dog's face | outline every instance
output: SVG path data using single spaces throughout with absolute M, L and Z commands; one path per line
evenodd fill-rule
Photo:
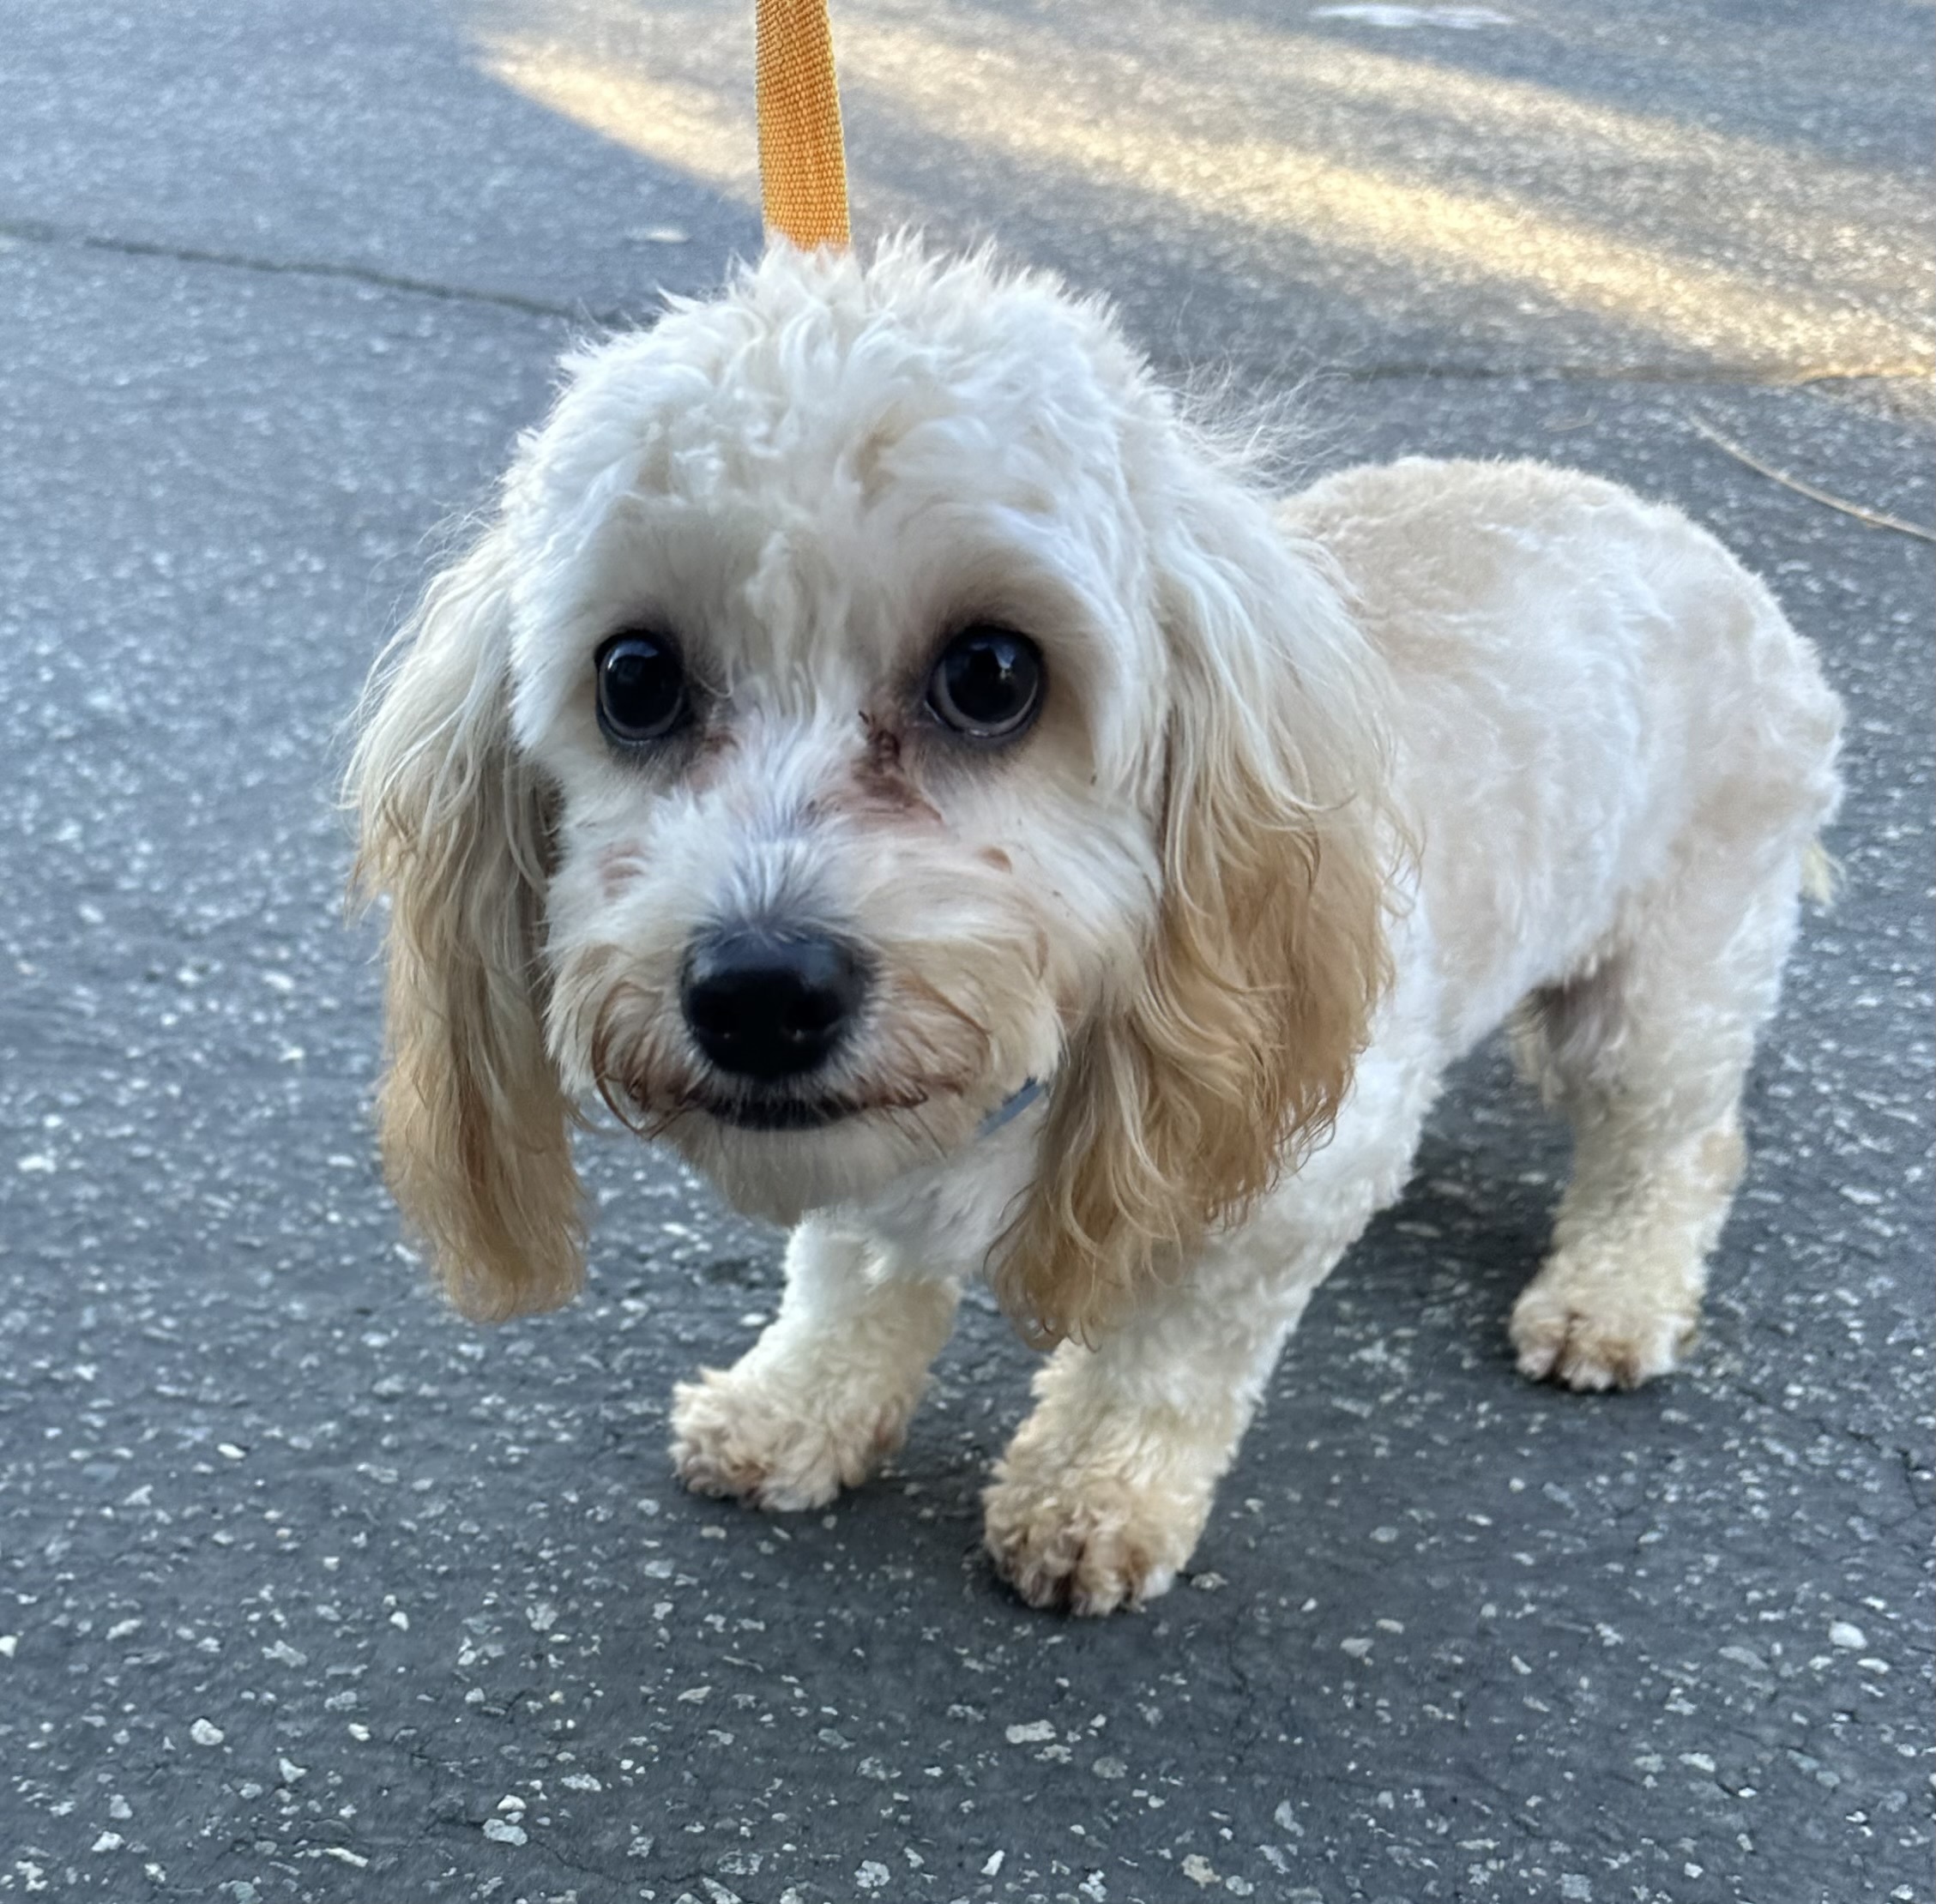
M 1166 660 L 1123 456 L 1130 366 L 1087 314 L 1046 295 L 908 306 L 853 281 L 844 298 L 800 274 L 772 274 L 742 299 L 676 311 L 651 333 L 589 356 L 512 480 L 504 528 L 510 579 L 512 737 L 557 794 L 546 911 L 550 1049 L 572 1090 L 599 1092 L 630 1122 L 672 1142 L 741 1207 L 789 1221 L 810 1208 L 875 1194 L 906 1170 L 956 1151 L 1026 1079 L 1049 1077 L 1092 998 L 1138 962 L 1161 888 L 1158 839 Z
M 464 1306 L 487 1314 L 555 1300 L 576 1278 L 578 1212 L 564 1125 L 570 1103 L 595 1092 L 641 1130 L 671 1141 L 742 1208 L 781 1219 L 874 1196 L 908 1171 L 956 1155 L 1027 1080 L 1050 1084 L 1041 1166 L 996 1266 L 1017 1316 L 1048 1334 L 1082 1326 L 1268 1178 L 1287 1145 L 1336 1106 L 1382 976 L 1373 738 L 1336 599 L 1241 486 L 1215 468 L 1098 309 L 976 263 L 936 268 L 903 248 L 871 264 L 776 253 L 726 295 L 577 359 L 553 416 L 521 447 L 499 516 L 468 558 L 439 581 L 377 690 L 352 777 L 369 880 L 391 893 L 391 1067 L 383 1112 L 392 1179 Z

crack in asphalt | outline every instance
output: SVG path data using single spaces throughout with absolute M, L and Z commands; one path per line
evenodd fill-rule
M 280 276 L 350 282 L 396 293 L 504 310 L 538 318 L 608 328 L 635 324 L 638 314 L 622 307 L 600 308 L 413 276 L 365 265 L 326 259 L 280 259 L 66 227 L 43 220 L 0 218 L 0 240 Z M 1475 382 L 1522 377 L 1590 385 L 1624 383 L 1683 385 L 1716 384 L 1787 387 L 1826 383 L 1920 380 L 1930 375 L 1930 365 L 1914 361 L 1867 365 L 1654 365 L 1643 363 L 1472 365 L 1421 359 L 1330 367 L 1325 375 L 1348 383 L 1423 378 Z
M 444 283 L 352 263 L 327 260 L 279 259 L 66 228 L 43 220 L 0 219 L 0 238 L 52 249 L 76 249 L 131 257 L 204 265 L 274 276 L 307 277 L 359 283 L 379 289 L 454 303 L 485 305 L 539 317 L 609 326 L 630 322 L 630 313 L 549 301 L 521 294 Z

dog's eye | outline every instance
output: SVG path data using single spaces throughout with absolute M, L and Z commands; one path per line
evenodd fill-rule
M 979 740 L 1005 739 L 1019 733 L 1032 721 L 1041 702 L 1045 673 L 1040 651 L 1026 636 L 1000 627 L 977 625 L 957 635 L 943 653 L 929 679 L 926 704 L 943 724 L 962 736 Z
M 685 679 L 678 652 L 666 638 L 644 632 L 628 632 L 612 637 L 600 648 L 596 660 L 597 708 L 600 726 L 610 738 L 621 744 L 636 744 L 663 738 L 684 722 L 689 711 Z

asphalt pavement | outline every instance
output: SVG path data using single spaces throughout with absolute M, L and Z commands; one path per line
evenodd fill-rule
M 437 1308 L 377 1180 L 367 1107 L 380 1045 L 371 935 L 342 923 L 341 725 L 374 650 L 549 393 L 558 353 L 753 250 L 749 7 L 562 0 L 262 0 L 245 7 L 0 0 L 0 1898 L 731 1904 L 1255 1897 L 1295 1904 L 1929 1904 L 1932 1869 L 1932 549 L 1749 467 L 1915 526 L 1933 520 L 1933 10 L 1925 0 L 1500 0 L 1493 7 L 1314 6 L 1269 0 L 835 0 L 862 233 L 916 220 L 950 244 L 986 237 L 1113 298 L 1158 364 L 1302 406 L 1306 469 L 1407 452 L 1545 455 L 1677 502 L 1768 576 L 1850 706 L 1840 901 L 1811 917 L 1747 1100 L 1753 1165 L 1716 1260 L 1704 1341 L 1687 1371 L 1634 1396 L 1577 1397 L 1515 1377 L 1503 1323 L 1551 1220 L 1565 1145 L 1488 1048 L 1434 1116 L 1414 1184 L 1314 1302 L 1178 1588 L 1140 1615 L 1079 1624 L 1022 1608 L 979 1552 L 978 1489 L 1023 1407 L 1030 1359 L 986 1301 L 974 1304 L 890 1471 L 827 1513 L 775 1521 L 682 1494 L 663 1451 L 672 1382 L 738 1353 L 775 1304 L 779 1243 L 626 1138 L 587 1140 L 599 1218 L 589 1292 L 570 1310 L 486 1332 Z

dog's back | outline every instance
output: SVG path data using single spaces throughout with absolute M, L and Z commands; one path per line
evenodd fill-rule
M 1637 896 L 1671 877 L 1689 856 L 1719 858 L 1754 879 L 1800 882 L 1839 791 L 1833 764 L 1842 714 L 1808 642 L 1791 628 L 1766 588 L 1717 541 L 1680 514 L 1599 479 L 1537 464 L 1413 460 L 1342 472 L 1284 505 L 1286 527 L 1318 543 L 1338 569 L 1360 626 L 1390 671 L 1399 803 L 1417 831 L 1422 882 L 1463 1045 L 1484 1034 L 1526 992 L 1590 962 L 1620 935 Z

